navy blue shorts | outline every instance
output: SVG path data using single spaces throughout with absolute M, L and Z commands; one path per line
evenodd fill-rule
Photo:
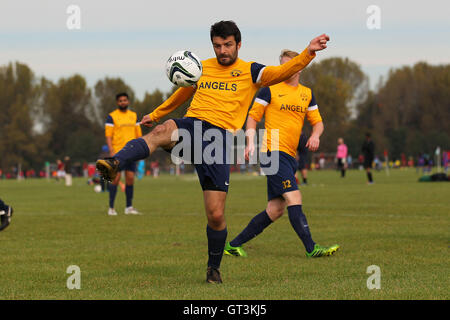
M 298 170 L 302 170 L 306 168 L 307 160 L 307 151 L 298 154 L 299 158 L 298 163 Z
M 118 171 L 129 171 L 136 172 L 136 162 L 132 161 L 128 162 L 127 163 L 124 168 Z
M 190 117 L 178 119 L 173 119 L 179 129 L 185 129 L 189 135 L 185 137 L 179 130 L 179 139 L 173 149 L 165 151 L 180 150 L 190 150 L 190 154 L 185 154 L 188 152 L 180 152 L 180 157 L 185 161 L 194 164 L 201 186 L 203 190 L 208 190 L 228 192 L 230 169 L 230 161 L 227 161 L 233 141 L 233 135 L 224 129 L 213 125 L 205 121 Z M 212 132 L 212 137 L 210 142 L 205 137 L 205 132 L 209 129 L 215 129 L 207 132 Z M 211 156 L 205 158 L 205 154 Z M 216 150 L 218 150 L 216 160 Z
M 268 151 L 266 156 L 274 157 L 278 156 L 279 162 L 279 167 L 277 172 L 271 175 L 267 175 L 267 187 L 268 199 L 269 201 L 275 198 L 280 197 L 285 193 L 291 191 L 298 190 L 298 186 L 296 182 L 295 175 L 297 168 L 297 162 L 295 158 L 282 151 L 274 151 L 272 152 Z M 264 173 L 264 167 L 268 166 L 271 164 L 265 165 L 261 164 L 261 167 Z

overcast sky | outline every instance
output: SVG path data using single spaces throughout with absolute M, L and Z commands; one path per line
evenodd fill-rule
M 372 88 L 381 76 L 386 76 L 389 69 L 422 61 L 434 64 L 450 63 L 450 2 L 445 0 L 411 1 L 373 0 L 328 0 L 314 1 L 289 0 L 277 1 L 273 0 L 183 1 L 176 0 L 160 1 L 129 0 L 125 1 L 108 0 L 0 0 L 0 66 L 12 61 L 20 61 L 30 66 L 37 76 L 44 76 L 54 81 L 76 73 L 83 75 L 91 86 L 104 77 L 122 77 L 135 91 L 138 97 L 142 98 L 145 92 L 157 89 L 168 91 L 171 85 L 164 72 L 165 62 L 174 51 L 186 49 L 191 50 L 203 59 L 213 57 L 213 52 L 209 38 L 209 27 L 218 20 L 234 20 L 242 31 L 242 47 L 239 54 L 240 58 L 269 65 L 278 63 L 277 58 L 281 49 L 286 48 L 302 51 L 312 38 L 326 32 L 331 38 L 328 49 L 318 54 L 316 60 L 336 56 L 347 57 L 358 63 L 369 77 Z M 67 9 L 71 4 L 80 7 L 81 28 L 72 30 L 67 27 L 68 14 Z M 370 30 L 366 24 L 371 14 L 366 11 L 371 4 L 380 8 L 381 28 Z

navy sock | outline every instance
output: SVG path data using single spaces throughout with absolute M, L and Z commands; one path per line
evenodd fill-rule
M 266 211 L 264 211 L 255 216 L 249 223 L 245 229 L 234 239 L 229 244 L 234 247 L 238 247 L 252 239 L 262 232 L 262 231 L 272 223 L 272 221 L 269 217 Z
M 226 240 L 227 236 L 227 228 L 218 231 L 214 230 L 207 225 L 207 229 L 206 234 L 207 232 L 208 246 L 208 267 L 212 267 L 218 269 L 219 269 L 222 258 Z
M 133 185 L 126 185 L 125 189 L 126 197 L 126 207 L 130 207 L 132 206 L 133 190 L 134 190 Z
M 288 207 L 288 213 L 290 222 L 296 232 L 302 241 L 304 245 L 307 252 L 309 253 L 313 251 L 315 243 L 312 239 L 307 220 L 305 216 L 302 211 L 302 205 L 293 205 Z
M 367 173 L 368 180 L 369 182 L 373 182 L 372 173 L 370 172 Z
M 109 184 L 109 206 L 110 208 L 114 208 L 114 203 L 117 191 L 117 185 Z
M 148 148 L 147 144 L 143 138 L 134 139 L 129 141 L 114 157 L 120 161 L 119 170 L 122 170 L 129 162 L 133 162 L 147 158 L 150 154 L 149 148 Z

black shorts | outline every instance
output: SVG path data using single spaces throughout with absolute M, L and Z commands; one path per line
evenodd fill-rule
M 338 158 L 337 161 L 337 165 L 339 169 L 344 169 L 345 167 L 345 160 L 342 158 Z
M 166 151 L 182 150 L 179 155 L 187 163 L 193 163 L 195 167 L 202 189 L 227 192 L 229 187 L 230 165 L 229 157 L 231 148 L 233 141 L 233 135 L 225 129 L 215 126 L 205 121 L 190 117 L 178 119 L 173 119 L 179 129 L 185 129 L 184 133 L 179 131 L 179 138 L 174 148 Z M 211 141 L 205 137 L 211 132 Z M 205 134 L 208 129 L 215 129 L 209 131 Z M 188 150 L 190 154 L 183 152 Z M 220 148 L 213 147 L 220 145 Z M 206 155 L 211 155 L 211 157 L 205 156 Z
M 363 165 L 365 169 L 370 168 L 372 168 L 373 158 L 365 158 L 363 164 Z

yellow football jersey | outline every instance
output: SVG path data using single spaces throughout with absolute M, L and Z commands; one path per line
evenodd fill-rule
M 116 153 L 122 149 L 128 141 L 138 138 L 142 136 L 142 132 L 138 121 L 136 112 L 134 112 L 128 109 L 124 112 L 117 109 L 108 115 L 105 125 L 105 137 L 112 137 L 112 144 L 114 153 Z
M 212 58 L 202 62 L 203 66 L 203 73 L 197 84 L 197 90 L 185 116 L 195 118 L 206 121 L 221 128 L 234 130 L 242 128 L 249 108 L 252 100 L 259 88 L 256 82 L 257 73 L 263 66 L 258 64 L 253 66 L 254 71 L 252 73 L 252 63 L 244 61 L 238 58 L 234 64 L 229 66 L 223 66 L 218 63 L 216 58 Z
M 304 122 L 305 116 L 312 125 L 322 121 L 320 113 L 311 89 L 299 84 L 295 87 L 283 82 L 272 86 L 264 88 L 259 92 L 249 113 L 252 118 L 259 122 L 265 115 L 265 126 L 266 130 L 261 149 L 262 152 L 269 150 L 273 151 L 277 150 L 282 151 L 294 157 L 296 156 L 298 144 Z M 278 129 L 278 141 L 272 141 L 272 130 Z
M 241 129 L 245 121 L 251 102 L 259 88 L 283 81 L 309 64 L 316 54 L 310 55 L 306 48 L 302 53 L 285 64 L 278 66 L 267 66 L 254 62 L 247 62 L 238 58 L 231 66 L 224 66 L 219 64 L 216 57 L 202 61 L 203 69 L 202 75 L 194 88 L 190 87 L 180 88 L 168 99 L 150 114 L 151 121 L 157 121 L 189 99 L 194 94 L 193 100 L 184 117 L 192 117 L 206 121 L 216 126 L 233 131 Z

